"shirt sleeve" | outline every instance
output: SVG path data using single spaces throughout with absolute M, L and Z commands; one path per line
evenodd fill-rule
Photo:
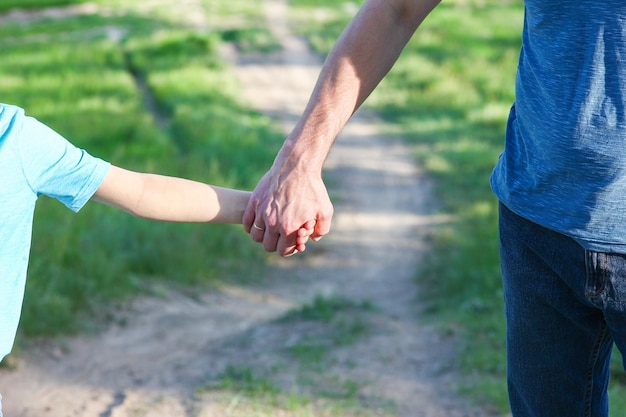
M 20 138 L 18 142 L 19 152 L 25 176 L 32 190 L 39 195 L 46 195 L 56 199 L 75 212 L 79 211 L 93 195 L 97 190 L 111 167 L 109 163 L 92 156 L 84 150 L 76 147 L 52 129 L 32 117 L 22 116 L 18 126 Z

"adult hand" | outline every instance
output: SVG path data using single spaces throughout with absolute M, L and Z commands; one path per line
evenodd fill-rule
M 244 227 L 254 241 L 262 243 L 265 250 L 269 252 L 276 252 L 282 256 L 289 256 L 305 250 L 305 246 L 309 237 L 316 241 L 329 232 L 333 211 L 333 207 L 320 174 L 299 171 L 295 169 L 287 169 L 286 164 L 275 164 L 262 178 L 253 193 L 243 217 Z
M 282 256 L 288 256 L 303 250 L 308 237 L 306 232 L 298 240 L 298 231 L 307 221 L 315 220 L 315 226 L 309 237 L 316 241 L 329 231 L 333 208 L 321 177 L 322 165 L 335 139 L 345 124 L 394 64 L 402 50 L 421 22 L 440 0 L 367 0 L 338 40 L 328 55 L 310 99 L 301 118 L 283 145 L 272 167 L 260 181 L 253 193 L 243 218 L 245 229 L 256 242 L 261 242 L 266 251 L 276 251 Z

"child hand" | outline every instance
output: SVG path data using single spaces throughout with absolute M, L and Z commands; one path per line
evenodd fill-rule
M 296 241 L 296 253 L 300 252 L 304 252 L 306 248 L 306 244 L 310 236 L 314 231 L 315 226 L 316 222 L 315 220 L 309 220 L 298 229 Z

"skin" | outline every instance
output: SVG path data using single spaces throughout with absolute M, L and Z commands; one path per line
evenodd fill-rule
M 251 196 L 251 192 L 219 187 L 185 179 L 154 174 L 140 173 L 112 166 L 102 183 L 92 198 L 92 200 L 118 208 L 137 217 L 154 220 L 176 222 L 226 223 L 238 224 L 242 222 L 242 217 Z M 304 251 L 309 236 L 313 231 L 315 222 L 305 222 L 295 231 L 295 250 Z
M 275 251 L 282 256 L 289 256 L 302 251 L 300 228 L 309 218 L 316 221 L 310 237 L 316 242 L 330 231 L 333 207 L 322 179 L 323 164 L 338 134 L 349 119 L 375 88 L 395 63 L 404 47 L 424 19 L 438 4 L 440 0 L 368 0 L 357 14 L 337 41 L 327 58 L 303 115 L 280 149 L 271 168 L 262 178 L 253 192 L 243 217 L 244 227 L 254 241 L 261 243 L 266 251 Z M 253 227 L 254 223 L 263 230 Z

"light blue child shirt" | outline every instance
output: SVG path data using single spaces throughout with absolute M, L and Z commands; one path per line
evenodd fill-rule
M 514 212 L 538 224 L 574 238 L 587 249 L 606 252 L 626 253 L 626 0 L 526 0 L 522 44 L 516 82 L 516 100 L 511 110 L 507 127 L 505 148 L 492 174 L 491 185 L 498 198 Z
M 109 163 L 93 157 L 84 151 L 75 147 L 58 134 L 33 118 L 25 116 L 24 111 L 18 107 L 0 104 L 0 296 L 0 360 L 11 351 L 21 313 L 31 241 L 33 217 L 36 200 L 42 194 L 57 199 L 76 212 L 91 198 L 103 180 L 110 167 Z

